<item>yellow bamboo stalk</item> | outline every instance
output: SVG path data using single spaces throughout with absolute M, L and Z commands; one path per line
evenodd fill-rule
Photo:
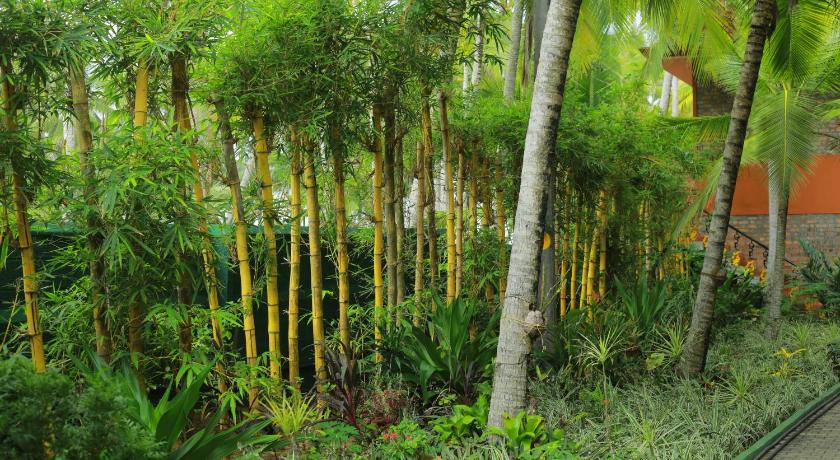
M 187 254 L 179 250 L 176 254 L 176 264 L 178 272 L 179 283 L 176 289 L 178 303 L 183 306 L 183 316 L 178 325 L 179 350 L 184 357 L 182 362 L 186 363 L 192 350 L 192 325 L 189 307 L 193 302 L 194 289 L 192 277 L 186 266 Z M 172 79 L 171 87 L 174 110 L 174 130 L 179 131 L 185 131 L 182 125 L 182 120 L 186 119 L 189 124 L 189 118 L 186 100 L 186 62 L 183 55 L 176 55 L 172 61 L 171 72 Z M 185 199 L 189 196 L 184 188 L 179 190 L 183 194 Z M 174 9 L 172 18 L 174 19 Z
M 600 253 L 599 268 L 598 291 L 601 299 L 603 299 L 606 294 L 607 285 L 606 282 L 607 256 L 607 249 L 606 218 L 605 214 L 602 218 L 600 233 Z
M 583 255 L 581 270 L 579 301 L 578 308 L 583 308 L 587 299 L 586 293 L 588 276 L 590 248 L 591 237 L 588 235 L 595 230 L 591 224 L 587 223 L 584 227 L 583 232 L 581 236 L 584 240 Z
M 240 302 L 243 314 L 243 331 L 245 346 L 246 361 L 251 369 L 256 369 L 258 356 L 256 340 L 256 329 L 253 308 L 253 282 L 250 264 L 248 241 L 248 225 L 245 220 L 242 196 L 241 183 L 234 154 L 234 146 L 235 142 L 230 125 L 229 116 L 222 101 L 215 102 L 223 148 L 224 158 L 227 175 L 226 179 L 231 193 L 231 208 L 234 222 L 236 257 L 240 278 L 240 287 L 241 295 Z M 249 395 L 249 408 L 255 408 L 258 395 L 256 383 L 253 375 L 249 375 L 250 380 Z
M 463 245 L 464 221 L 464 203 L 463 203 L 465 187 L 465 155 L 463 142 L 459 139 L 457 144 L 458 152 L 457 181 L 457 191 L 455 199 L 456 212 L 456 297 L 461 294 L 463 278 L 463 263 L 464 249 Z
M 447 97 L 444 91 L 439 91 L 439 113 L 443 151 L 443 157 L 445 173 L 445 188 L 447 196 L 446 240 L 447 250 L 447 303 L 452 303 L 455 299 L 457 291 L 456 276 L 456 243 L 455 220 L 454 183 L 454 178 L 452 166 L 452 146 L 450 137 L 449 124 L 447 110 Z
M 320 210 L 318 198 L 318 189 L 314 163 L 313 147 L 309 142 L 305 142 L 306 147 L 304 151 L 305 159 L 305 185 L 307 193 L 307 206 L 310 264 L 311 304 L 312 310 L 314 360 L 316 371 L 317 382 L 326 382 L 327 372 L 325 365 L 325 332 L 323 310 L 323 286 L 320 241 Z M 324 387 L 319 384 L 318 392 L 323 394 Z
M 664 245 L 662 237 L 658 237 L 657 240 L 658 264 L 658 280 L 663 280 L 665 272 L 665 263 L 664 265 L 665 260 L 663 256 L 664 252 Z
M 415 173 L 417 180 L 417 191 L 415 208 L 416 216 L 416 226 L 415 224 L 416 238 L 415 271 L 415 287 L 414 308 L 413 323 L 419 327 L 422 310 L 423 300 L 422 296 L 424 287 L 424 249 L 425 245 L 424 236 L 425 227 L 424 222 L 424 211 L 423 206 L 425 202 L 425 192 L 424 142 L 417 141 L 416 152 Z
M 506 220 L 503 187 L 503 180 L 504 176 L 502 170 L 501 162 L 497 160 L 495 166 L 495 198 L 497 211 L 496 214 L 496 224 L 497 238 L 499 246 L 499 299 L 500 303 L 504 302 L 506 291 L 508 260 L 508 255 L 505 231 L 506 225 Z
M 39 292 L 38 288 L 34 246 L 31 233 L 31 227 L 28 217 L 28 200 L 24 192 L 23 172 L 16 166 L 17 162 L 12 161 L 12 172 L 13 196 L 15 204 L 15 212 L 18 231 L 18 248 L 21 253 L 25 310 L 27 321 L 27 332 L 29 336 L 31 357 L 36 372 L 43 373 L 46 369 L 46 363 L 38 305 Z M 4 67 L 0 73 L 0 77 L 9 77 L 3 79 L 3 104 L 6 128 L 10 132 L 17 131 L 18 127 L 15 117 L 17 110 L 13 102 L 15 95 L 13 86 L 9 78 L 11 73 L 9 67 Z
M 605 195 L 602 190 L 599 195 L 593 232 L 592 239 L 590 246 L 589 262 L 586 291 L 586 298 L 587 304 L 592 304 L 596 278 L 596 271 L 598 260 L 598 252 L 600 244 L 600 236 L 603 229 L 603 220 L 605 212 Z M 593 316 L 590 311 L 590 318 Z
M 281 351 L 280 346 L 280 320 L 277 248 L 276 235 L 274 229 L 275 214 L 274 209 L 273 187 L 268 158 L 269 155 L 263 118 L 260 110 L 254 110 L 251 121 L 253 134 L 255 139 L 256 161 L 256 169 L 260 182 L 260 191 L 262 203 L 263 221 L 263 232 L 266 243 L 266 278 L 269 357 L 271 378 L 281 379 L 280 368 Z
M 28 203 L 24 192 L 22 173 L 13 169 L 13 191 L 16 208 L 16 216 L 18 228 L 18 248 L 21 254 L 23 277 L 23 284 L 27 325 L 27 332 L 29 336 L 31 356 L 36 372 L 43 373 L 46 369 L 46 363 L 43 344 L 43 334 L 41 329 L 38 302 L 39 293 L 35 260 L 34 245 L 31 234 L 31 228 L 27 213 Z
M 374 153 L 373 205 L 374 235 L 373 267 L 374 277 L 374 339 L 378 351 L 381 344 L 382 334 L 380 326 L 383 320 L 384 308 L 383 258 L 384 252 L 382 187 L 383 183 L 382 130 L 382 120 L 380 111 L 375 107 L 373 115 L 373 124 L 376 137 Z M 382 355 L 377 351 L 376 358 L 377 362 L 382 362 Z
M 572 188 L 571 187 L 571 177 L 567 175 L 563 208 L 563 213 L 561 216 L 561 220 L 563 228 L 561 256 L 560 281 L 559 285 L 560 309 L 560 313 L 561 317 L 565 316 L 569 307 L 568 290 L 567 281 L 569 266 L 568 262 L 569 254 L 569 250 L 570 210 Z
M 149 69 L 145 60 L 140 60 L 138 66 L 135 78 L 135 93 L 134 116 L 133 123 L 134 127 L 140 127 L 145 126 L 148 110 Z
M 493 218 L 492 198 L 490 190 L 489 172 L 486 157 L 482 157 L 480 162 L 481 172 L 481 180 L 482 210 L 482 226 L 484 231 L 489 231 Z M 485 295 L 488 305 L 495 305 L 495 297 L 493 287 L 491 283 L 485 283 L 484 287 Z
M 468 196 L 469 214 L 469 229 L 470 245 L 474 258 L 477 247 L 478 205 L 479 187 L 478 188 L 479 173 L 477 155 L 477 148 L 474 142 L 470 153 L 469 178 L 469 192 Z M 478 277 L 473 273 L 470 289 L 470 295 L 474 297 L 478 297 Z
M 335 196 L 336 233 L 338 275 L 339 325 L 340 339 L 345 352 L 350 352 L 350 333 L 348 311 L 350 294 L 349 271 L 349 257 L 346 233 L 347 220 L 346 215 L 346 205 L 344 181 L 344 164 L 343 151 L 337 148 L 333 155 L 333 160 Z M 333 145 L 337 146 L 339 141 L 337 129 L 333 127 Z
M 300 154 L 300 147 L 296 134 L 293 130 L 291 146 L 291 169 L 290 184 L 291 192 L 290 201 L 292 217 L 290 227 L 290 262 L 288 327 L 289 361 L 289 381 L 296 389 L 300 390 L 299 331 L 300 262 L 301 258 L 300 252 L 302 207 L 301 202 L 301 176 L 302 172 Z
M 646 199 L 642 205 L 643 224 L 644 236 L 643 244 L 644 256 L 644 273 L 645 278 L 651 277 L 652 261 L 652 250 L 651 231 L 649 222 L 650 216 L 650 204 Z
M 577 289 L 578 253 L 578 247 L 581 234 L 582 216 L 582 209 L 577 214 L 572 242 L 571 245 L 571 257 L 572 257 L 570 270 L 569 303 L 569 309 L 573 309 L 577 307 Z
M 128 334 L 129 350 L 135 363 L 135 370 L 139 385 L 145 392 L 144 361 L 144 346 L 142 338 L 143 316 L 143 308 L 140 297 L 136 295 L 131 300 L 128 307 Z M 145 126 L 148 109 L 149 68 L 144 60 L 140 60 L 135 78 L 134 123 L 135 130 L 134 137 L 137 141 L 141 137 L 138 128 Z
M 434 292 L 438 275 L 437 250 L 437 242 L 435 206 L 434 171 L 434 161 L 432 137 L 432 126 L 429 102 L 430 90 L 427 84 L 423 83 L 421 90 L 421 121 L 422 137 L 424 145 L 425 175 L 426 184 L 425 195 L 426 200 L 425 207 L 427 214 L 428 238 L 429 264 L 429 289 Z M 436 304 L 432 302 L 432 310 L 436 310 Z
M 220 305 L 217 287 L 218 281 L 215 266 L 215 258 L 209 234 L 209 227 L 206 219 L 202 217 L 198 221 L 198 226 L 202 239 L 202 246 L 201 251 L 209 308 L 211 313 L 210 317 L 213 343 L 217 350 L 223 350 L 223 329 L 218 317 Z M 187 63 L 185 55 L 178 55 L 172 61 L 172 90 L 177 126 L 179 131 L 187 132 L 192 129 L 187 95 L 188 87 Z M 197 154 L 194 149 L 191 153 L 191 166 L 195 172 L 195 180 L 192 185 L 193 197 L 196 203 L 206 210 L 205 195 L 201 180 L 200 167 Z M 216 369 L 219 375 L 218 383 L 220 392 L 224 393 L 227 389 L 224 366 L 222 360 L 217 360 Z
M 80 169 L 83 177 L 85 202 L 88 207 L 86 214 L 86 225 L 89 233 L 86 238 L 88 250 L 90 254 L 89 270 L 91 282 L 91 299 L 93 307 L 93 319 L 96 342 L 97 355 L 107 363 L 111 361 L 112 342 L 106 317 L 107 307 L 105 296 L 105 264 L 100 254 L 103 240 L 100 221 L 95 211 L 96 197 L 95 171 L 88 154 L 92 148 L 92 135 L 90 122 L 89 103 L 85 72 L 84 67 L 70 64 L 69 68 L 70 86 L 75 118 L 75 134 L 78 150 Z

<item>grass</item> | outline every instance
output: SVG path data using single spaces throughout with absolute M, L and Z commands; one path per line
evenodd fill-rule
M 788 321 L 783 324 L 780 338 L 776 343 L 766 340 L 758 323 L 744 321 L 723 328 L 715 335 L 703 382 L 677 379 L 669 368 L 646 374 L 621 387 L 610 386 L 604 391 L 601 382 L 571 382 L 562 374 L 542 382 L 535 382 L 531 390 L 536 403 L 535 412 L 545 417 L 549 425 L 564 429 L 568 437 L 582 446 L 578 454 L 583 458 L 729 459 L 741 452 L 800 408 L 839 381 L 832 368 L 834 354 L 830 352 L 840 339 L 840 325 L 824 322 Z

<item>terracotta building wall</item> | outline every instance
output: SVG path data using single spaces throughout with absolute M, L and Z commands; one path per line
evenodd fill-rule
M 793 191 L 789 207 L 787 242 L 787 258 L 795 264 L 806 263 L 807 258 L 799 243 L 800 239 L 807 241 L 831 257 L 840 256 L 840 152 L 837 147 L 840 142 L 840 120 L 830 120 L 821 125 L 815 147 L 818 154 L 809 172 Z M 733 202 L 731 225 L 766 245 L 769 241 L 768 234 L 768 195 L 766 169 L 761 165 L 754 164 L 742 167 L 740 171 Z M 693 78 L 685 83 L 692 84 L 695 116 L 721 115 L 730 111 L 733 97 L 713 82 L 694 82 Z M 752 252 L 758 268 L 763 268 L 763 249 L 756 247 Z M 677 75 L 685 75 L 684 63 L 676 59 L 670 65 Z M 742 251 L 742 258 L 747 258 L 748 243 L 742 237 L 738 243 L 738 249 Z M 727 243 L 729 248 L 735 248 L 734 232 L 729 233 Z

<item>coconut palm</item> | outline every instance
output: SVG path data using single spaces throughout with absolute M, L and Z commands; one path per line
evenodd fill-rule
M 724 243 L 728 229 L 734 191 L 750 114 L 764 49 L 765 43 L 771 32 L 776 6 L 772 0 L 758 0 L 755 4 L 738 84 L 733 104 L 723 156 L 723 162 L 715 198 L 715 204 L 710 227 L 710 237 L 705 256 L 693 312 L 686 348 L 679 365 L 680 372 L 685 375 L 695 375 L 701 372 L 705 365 L 717 287 L 719 283 Z
M 526 357 L 530 350 L 530 341 L 528 337 L 533 330 L 526 321 L 531 306 L 536 304 L 537 283 L 539 266 L 537 262 L 543 235 L 544 215 L 541 211 L 547 181 L 548 159 L 554 147 L 563 99 L 569 59 L 581 4 L 580 0 L 553 1 L 549 8 L 545 33 L 542 43 L 542 65 L 538 67 L 525 147 L 519 195 L 512 241 L 513 248 L 501 321 L 488 426 L 501 427 L 504 414 L 516 414 L 524 408 L 527 378 Z
M 763 163 L 768 170 L 769 222 L 769 246 L 766 294 L 768 327 L 767 336 L 775 337 L 783 296 L 787 208 L 791 192 L 807 174 L 812 160 L 819 116 L 827 113 L 832 101 L 826 95 L 838 89 L 838 63 L 834 53 L 838 45 L 838 35 L 831 32 L 838 19 L 836 10 L 825 1 L 808 1 L 786 2 L 781 5 L 775 29 L 767 45 L 766 57 L 761 66 L 750 123 L 750 131 L 744 145 L 742 164 Z M 738 70 L 742 62 L 737 54 L 729 53 L 708 65 L 722 87 L 734 92 L 738 85 Z M 729 121 L 729 115 L 687 121 L 699 127 L 703 140 L 721 141 L 725 135 L 725 123 Z M 717 185 L 722 163 L 718 160 L 707 175 L 705 188 L 693 208 L 684 214 L 683 223 L 688 222 L 708 200 Z

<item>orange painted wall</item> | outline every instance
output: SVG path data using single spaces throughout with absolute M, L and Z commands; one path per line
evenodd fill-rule
M 805 176 L 795 189 L 790 201 L 789 214 L 840 214 L 840 155 L 825 154 L 816 156 L 811 168 L 811 173 Z M 766 215 L 768 211 L 767 175 L 762 165 L 752 164 L 741 168 L 737 182 L 733 204 L 732 215 Z

